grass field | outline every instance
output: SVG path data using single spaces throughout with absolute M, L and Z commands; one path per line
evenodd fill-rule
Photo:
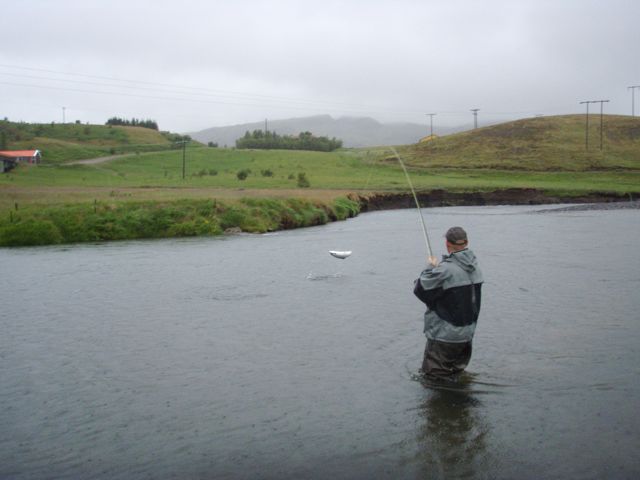
M 323 191 L 334 191 L 340 194 L 350 191 L 408 191 L 406 180 L 397 160 L 389 161 L 391 150 L 377 149 L 344 150 L 330 153 L 291 151 L 256 151 L 193 147 L 186 150 L 184 180 L 182 176 L 182 151 L 170 151 L 135 155 L 93 165 L 22 165 L 14 171 L 0 176 L 0 209 L 10 207 L 16 200 L 22 203 L 87 201 L 108 196 L 122 200 L 211 197 L 225 191 L 245 191 L 260 192 L 265 196 L 280 196 L 283 191 L 295 192 L 299 195 L 317 195 Z M 534 171 L 464 168 L 425 167 L 421 165 L 410 167 L 412 182 L 417 190 L 442 189 L 461 191 L 493 190 L 499 188 L 535 188 L 557 192 L 582 194 L 591 191 L 608 191 L 622 193 L 640 192 L 640 170 L 556 171 Z M 303 172 L 311 185 L 307 188 L 298 188 L 298 176 Z M 239 180 L 237 173 L 244 170 L 250 172 L 245 180 Z
M 146 128 L 118 126 L 71 124 L 38 124 L 18 123 L 0 120 L 0 132 L 7 143 L 7 147 L 14 150 L 27 149 L 37 149 L 41 151 L 45 164 L 56 164 L 72 160 L 85 159 L 121 153 L 167 150 L 175 146 L 174 142 L 179 136 Z
M 603 117 L 602 151 L 600 147 L 600 129 L 599 116 L 592 115 L 589 130 L 589 150 L 586 149 L 586 128 L 585 115 L 567 115 L 552 117 L 541 117 L 514 121 L 439 138 L 434 141 L 403 147 L 400 151 L 410 164 L 433 168 L 488 168 L 504 170 L 543 171 L 640 170 L 640 117 L 607 115 Z

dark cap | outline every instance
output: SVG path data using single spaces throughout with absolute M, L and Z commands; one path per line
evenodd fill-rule
M 456 226 L 457 227 L 452 227 L 447 231 L 445 236 L 448 242 L 457 245 L 462 245 L 468 241 L 467 234 L 463 228 Z

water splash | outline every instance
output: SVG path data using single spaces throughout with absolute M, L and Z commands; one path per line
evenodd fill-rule
M 307 275 L 306 279 L 312 281 L 326 281 L 335 278 L 342 278 L 344 275 L 341 273 L 327 274 L 315 274 L 311 272 Z

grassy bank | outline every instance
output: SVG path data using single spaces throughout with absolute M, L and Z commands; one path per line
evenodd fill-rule
M 21 246 L 149 238 L 163 238 L 214 235 L 219 235 L 230 229 L 255 233 L 325 224 L 329 221 L 342 220 L 356 215 L 359 210 L 358 202 L 345 198 L 339 198 L 330 203 L 315 202 L 299 199 L 245 199 L 223 202 L 215 199 L 201 200 L 181 200 L 170 202 L 150 202 L 108 203 L 102 202 L 56 205 L 43 208 L 35 206 L 6 211 L 0 219 L 0 246 Z

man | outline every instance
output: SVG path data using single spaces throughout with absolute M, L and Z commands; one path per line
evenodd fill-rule
M 446 233 L 446 247 L 449 254 L 444 256 L 440 264 L 435 257 L 428 257 L 429 263 L 415 283 L 414 294 L 429 307 L 424 316 L 424 332 L 427 339 L 422 368 L 424 375 L 435 377 L 449 377 L 464 370 L 470 361 L 472 349 L 472 339 L 476 328 L 481 302 L 481 288 L 483 278 L 474 253 L 468 249 L 468 239 L 465 230 L 460 227 L 452 227 Z

